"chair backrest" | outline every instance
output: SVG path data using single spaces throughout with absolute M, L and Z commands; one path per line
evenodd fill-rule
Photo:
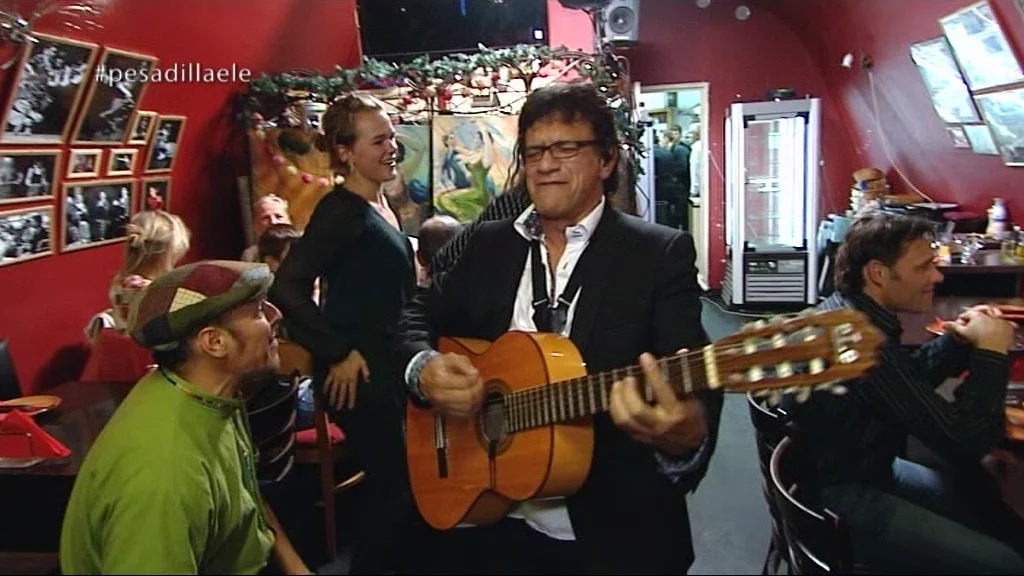
M 79 378 L 82 382 L 137 382 L 155 365 L 151 352 L 139 345 L 129 336 L 111 328 L 102 328 L 97 333 L 87 362 Z
M 755 398 L 751 392 L 746 395 L 752 424 L 755 430 L 755 439 L 762 472 L 767 479 L 769 465 L 772 453 L 778 444 L 789 435 L 790 431 L 788 424 L 788 414 L 780 408 L 769 408 L 766 403 Z
M 849 533 L 841 519 L 829 510 L 816 511 L 800 500 L 802 496 L 800 482 L 806 479 L 804 459 L 799 443 L 788 437 L 780 442 L 773 452 L 770 463 L 770 473 L 775 495 L 783 521 L 784 530 L 789 550 L 789 563 L 795 574 L 850 574 L 853 567 Z
M 279 374 L 289 378 L 295 375 L 304 376 L 313 376 L 313 362 L 311 354 L 304 348 L 298 344 L 285 339 L 278 339 L 278 351 L 280 362 Z
M 23 396 L 11 354 L 8 347 L 8 340 L 0 340 L 0 401 L 9 400 Z

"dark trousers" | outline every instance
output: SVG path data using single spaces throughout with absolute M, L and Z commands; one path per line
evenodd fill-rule
M 404 407 L 392 388 L 380 386 L 381 382 L 387 382 L 386 376 L 359 384 L 355 408 L 351 410 L 344 409 L 333 413 L 332 417 L 343 429 L 361 467 L 366 473 L 366 478 L 356 489 L 353 513 L 353 552 L 349 574 L 377 574 L 393 572 L 398 569 L 398 560 L 407 546 L 407 531 L 415 512 L 409 487 L 405 456 L 403 427 Z M 371 375 L 384 374 L 384 370 L 376 371 L 371 365 Z
M 995 503 L 983 497 L 984 487 L 965 491 L 954 485 L 950 478 L 932 469 L 898 458 L 894 464 L 894 480 L 890 486 L 883 488 L 859 484 L 846 484 L 822 489 L 822 502 L 846 521 L 850 528 L 854 559 L 883 574 L 943 574 L 947 573 L 1024 574 L 1024 561 L 1014 547 L 994 536 L 1001 530 L 1001 511 Z
M 402 570 L 406 573 L 433 574 L 582 574 L 589 570 L 580 544 L 575 541 L 563 541 L 549 537 L 531 528 L 523 520 L 506 517 L 494 525 L 476 528 L 454 528 L 444 532 L 433 530 L 419 518 L 414 529 L 412 553 Z

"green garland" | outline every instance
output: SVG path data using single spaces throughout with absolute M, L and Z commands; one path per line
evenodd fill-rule
M 525 80 L 529 87 L 536 72 L 553 61 L 579 61 L 576 72 L 593 82 L 609 101 L 616 104 L 616 122 L 633 168 L 640 168 L 635 156 L 646 153 L 640 138 L 643 130 L 634 123 L 619 88 L 625 72 L 611 54 L 594 55 L 566 49 L 527 45 L 493 49 L 483 47 L 473 54 L 456 54 L 435 58 L 425 55 L 407 63 L 392 63 L 365 57 L 362 66 L 355 69 L 336 67 L 332 74 L 326 75 L 303 71 L 286 72 L 271 76 L 263 75 L 250 83 L 249 92 L 243 95 L 241 120 L 249 126 L 254 119 L 274 120 L 282 116 L 299 93 L 312 94 L 314 98 L 328 103 L 346 92 L 395 87 L 409 87 L 426 95 L 428 88 L 443 90 L 461 80 L 470 78 L 479 69 L 494 71 L 507 68 Z

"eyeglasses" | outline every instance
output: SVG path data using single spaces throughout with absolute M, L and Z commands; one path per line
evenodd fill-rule
M 562 160 L 572 158 L 579 154 L 580 150 L 586 146 L 594 145 L 598 144 L 598 140 L 576 140 L 558 141 L 546 146 L 538 146 L 526 147 L 523 156 L 524 160 L 528 163 L 532 163 L 539 162 L 543 157 L 546 151 L 550 150 L 553 158 Z

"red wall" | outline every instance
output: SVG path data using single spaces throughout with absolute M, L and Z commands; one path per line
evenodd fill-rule
M 210 2 L 203 0 L 177 0 L 165 2 L 112 1 L 110 11 L 101 18 L 101 30 L 71 34 L 61 27 L 41 22 L 38 30 L 148 54 L 158 57 L 161 65 L 196 63 L 206 67 L 250 68 L 255 76 L 300 67 L 330 72 L 335 65 L 356 66 L 361 53 L 355 23 L 354 0 L 293 0 L 266 2 Z M 121 264 L 123 244 L 116 244 L 0 267 L 0 338 L 8 338 L 23 391 L 30 393 L 76 377 L 85 359 L 83 326 L 93 314 L 106 308 L 108 283 Z M 242 84 L 150 84 L 141 100 L 141 109 L 188 116 L 174 171 L 169 210 L 181 215 L 193 233 L 193 247 L 185 261 L 203 258 L 237 258 L 244 245 L 235 175 L 245 173 L 245 153 L 231 120 L 229 102 Z M 3 95 L 10 93 L 10 70 Z
M 984 214 L 993 196 L 1005 197 L 1016 222 L 1024 222 L 1024 168 L 1004 166 L 1000 157 L 974 154 L 970 149 L 954 149 L 942 122 L 934 112 L 926 87 L 909 57 L 909 45 L 942 36 L 938 19 L 970 4 L 975 0 L 780 0 L 767 4 L 801 36 L 823 74 L 829 88 L 837 97 L 844 124 L 856 146 L 849 151 L 850 161 L 858 166 L 876 166 L 889 172 L 889 181 L 899 193 L 911 190 L 892 169 L 893 160 L 916 186 L 937 201 L 958 202 L 965 209 Z M 1014 5 L 1016 0 L 990 0 L 1011 44 L 1016 48 L 1019 61 L 1024 62 L 1024 13 Z M 846 52 L 871 55 L 881 126 L 890 143 L 892 161 L 885 154 L 876 128 L 869 82 L 865 73 L 858 68 L 848 70 L 838 65 Z M 846 193 L 837 187 L 837 199 Z
M 594 34 L 592 21 L 586 12 L 567 8 L 560 4 L 558 0 L 548 0 L 548 32 L 549 46 L 554 47 L 563 46 L 567 48 L 592 53 L 594 48 Z
M 723 221 L 724 203 L 724 122 L 726 109 L 733 102 L 763 100 L 768 89 L 779 87 L 794 88 L 800 96 L 809 95 L 823 98 L 823 157 L 826 161 L 821 185 L 828 190 L 849 190 L 849 144 L 838 112 L 827 92 L 824 79 L 807 48 L 788 26 L 774 14 L 759 7 L 759 3 L 749 2 L 753 13 L 747 21 L 735 20 L 734 9 L 740 2 L 733 0 L 714 0 L 707 9 L 701 9 L 691 0 L 643 0 L 640 10 L 639 46 L 623 51 L 630 61 L 633 80 L 649 85 L 708 81 L 710 102 L 709 129 L 709 200 L 707 204 L 710 211 L 708 280 L 712 287 L 719 287 L 725 258 Z M 842 210 L 845 205 L 836 205 L 830 193 L 823 202 L 822 211 Z M 793 0 L 799 4 L 812 4 L 812 0 Z

